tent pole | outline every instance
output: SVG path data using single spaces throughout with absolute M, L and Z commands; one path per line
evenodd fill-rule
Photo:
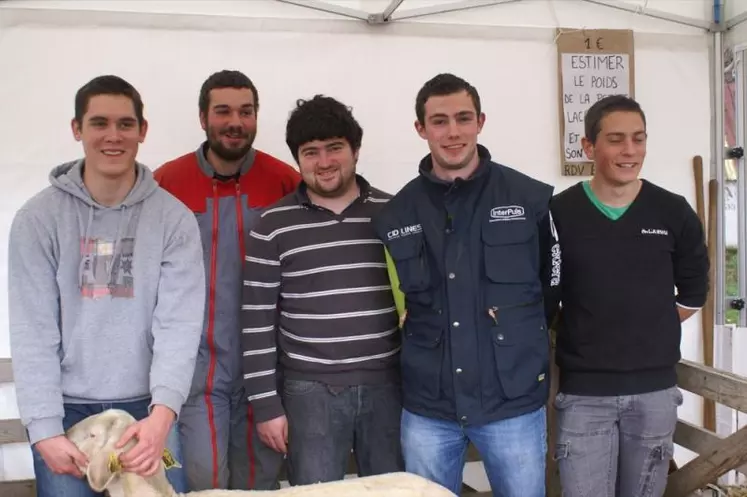
M 450 3 L 425 7 L 402 10 L 396 13 L 392 14 L 389 20 L 392 21 L 445 13 L 477 8 L 522 1 L 523 0 L 463 0 Z
M 727 29 L 731 29 L 742 23 L 747 20 L 747 11 L 746 11 L 728 20 L 727 19 L 726 25 Z
M 276 0 L 276 1 L 320 11 L 339 15 L 359 20 L 367 21 L 369 17 L 369 13 L 356 9 L 344 7 L 318 0 Z
M 404 0 L 391 0 L 390 4 L 386 7 L 382 13 L 382 17 L 384 21 L 388 21 L 391 17 L 395 10 L 400 7 Z
M 715 118 L 714 127 L 713 160 L 713 172 L 718 186 L 717 203 L 716 234 L 716 274 L 714 302 L 714 313 L 716 326 L 723 326 L 725 322 L 725 264 L 724 189 L 724 102 L 723 94 L 724 86 L 723 45 L 723 32 L 717 29 L 713 34 L 713 74 L 714 78 L 713 85 L 713 102 Z M 720 9 L 716 7 L 720 0 L 714 0 L 714 24 L 719 25 L 721 20 L 716 16 L 720 14 Z
M 639 6 L 628 4 L 624 2 L 613 0 L 582 0 L 586 2 L 637 14 L 688 26 L 699 28 L 706 30 L 710 28 L 711 24 L 710 22 L 657 10 L 646 8 L 642 8 Z
M 737 299 L 743 302 L 747 293 L 747 204 L 747 179 L 745 167 L 745 159 L 743 155 L 736 158 L 737 182 L 737 189 L 738 257 L 738 294 Z M 736 87 L 737 94 L 735 115 L 737 144 L 743 151 L 747 146 L 747 127 L 745 121 L 745 106 L 747 102 L 747 69 L 744 58 L 745 52 L 741 51 L 734 54 L 736 63 L 735 67 Z M 747 313 L 741 309 L 739 313 L 738 327 L 747 327 Z

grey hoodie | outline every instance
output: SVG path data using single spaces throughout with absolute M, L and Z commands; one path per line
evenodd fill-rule
M 29 433 L 31 443 L 63 433 L 63 403 L 125 402 L 151 398 L 151 404 L 163 404 L 178 413 L 189 392 L 201 335 L 205 297 L 205 277 L 199 229 L 194 215 L 177 199 L 157 185 L 150 170 L 137 163 L 137 182 L 122 204 L 108 208 L 94 201 L 82 182 L 82 160 L 57 166 L 50 174 L 51 185 L 25 203 L 12 220 L 9 250 L 9 307 L 11 354 L 20 416 Z

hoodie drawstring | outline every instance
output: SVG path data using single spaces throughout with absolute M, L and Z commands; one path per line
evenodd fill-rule
M 126 204 L 120 207 L 120 216 L 118 221 L 116 234 L 111 257 L 107 273 L 107 280 L 110 290 L 113 290 L 116 284 L 117 269 L 121 266 L 121 239 L 123 219 L 127 218 L 124 224 L 126 227 L 129 223 L 129 217 L 131 209 L 128 211 Z
M 81 242 L 81 250 L 82 256 L 79 265 L 79 290 L 82 290 L 84 285 L 84 276 L 86 272 L 92 271 L 93 256 L 91 246 L 89 239 L 89 234 L 92 226 L 94 215 L 94 209 L 93 205 L 89 205 L 88 212 L 88 218 L 87 223 L 83 232 L 83 238 Z

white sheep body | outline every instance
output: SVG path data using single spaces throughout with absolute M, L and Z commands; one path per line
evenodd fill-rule
M 86 476 L 90 486 L 97 492 L 107 491 L 111 497 L 295 497 L 455 497 L 453 493 L 441 486 L 417 475 L 401 472 L 292 487 L 268 491 L 250 490 L 210 490 L 194 491 L 184 494 L 176 493 L 166 478 L 163 464 L 154 477 L 144 478 L 132 473 L 114 473 L 110 471 L 110 455 L 122 453 L 132 447 L 133 441 L 121 449 L 113 448 L 123 433 L 135 420 L 128 412 L 112 409 L 85 419 L 71 428 L 66 435 L 89 459 L 88 467 L 80 468 Z

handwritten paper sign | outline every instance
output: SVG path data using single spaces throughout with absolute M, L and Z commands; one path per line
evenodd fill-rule
M 634 98 L 634 55 L 632 30 L 585 30 L 559 29 L 557 39 L 559 83 L 560 135 L 561 157 L 561 173 L 565 176 L 588 176 L 593 174 L 593 163 L 586 156 L 582 147 L 581 139 L 584 135 L 584 119 L 586 111 L 595 102 L 608 95 L 621 94 Z

